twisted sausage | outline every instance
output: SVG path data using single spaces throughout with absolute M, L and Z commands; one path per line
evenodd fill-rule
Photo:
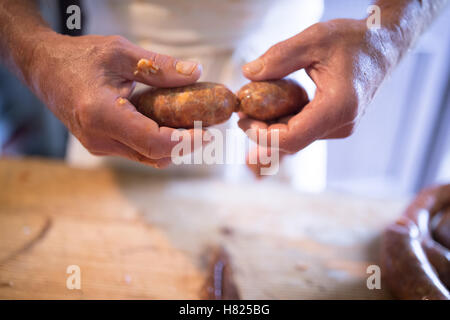
M 401 218 L 387 228 L 383 237 L 381 250 L 382 250 L 383 277 L 394 296 L 401 299 L 450 299 L 450 294 L 448 290 L 450 286 L 450 252 L 447 246 L 450 241 L 450 235 L 448 231 L 450 211 L 450 184 L 426 189 L 420 193 L 405 211 Z M 441 214 L 441 219 L 434 231 L 430 226 L 431 219 Z

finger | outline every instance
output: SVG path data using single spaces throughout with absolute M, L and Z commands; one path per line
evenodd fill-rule
M 244 76 L 253 81 L 276 79 L 280 79 L 293 72 L 309 66 L 314 63 L 314 57 L 311 46 L 314 36 L 314 29 L 310 28 L 286 40 L 278 43 L 273 46 L 260 57 L 257 59 L 243 66 L 242 71 L 243 69 Z
M 181 130 L 165 127 L 159 127 L 156 122 L 138 112 L 132 104 L 126 99 L 119 98 L 112 102 L 113 106 L 110 111 L 97 117 L 96 124 L 109 134 L 109 136 L 150 159 L 159 159 L 171 157 L 172 149 L 180 142 L 185 141 L 188 147 L 182 149 L 182 155 L 188 154 L 203 144 L 203 131 L 197 129 Z
M 255 133 L 262 132 L 262 130 L 267 130 L 268 126 L 268 124 L 262 121 L 246 117 L 245 118 L 241 118 L 238 122 L 238 126 L 245 132 L 250 139 L 257 143 L 258 143 L 258 135 Z
M 258 160 L 253 163 L 250 159 L 254 158 L 258 159 L 259 151 L 259 147 L 254 147 L 256 148 L 251 149 L 247 155 L 246 158 L 246 165 L 257 179 L 261 179 L 263 176 L 259 173 L 261 173 L 261 165 L 259 161 Z
M 245 132 L 250 139 L 259 144 L 258 140 L 259 134 L 255 134 L 262 130 L 267 130 L 270 125 L 270 123 L 258 120 L 251 118 L 244 114 L 241 115 L 237 125 Z M 292 117 L 291 114 L 290 116 L 286 116 L 279 119 L 276 123 L 281 124 L 287 124 Z
M 244 113 L 240 111 L 238 112 L 237 112 L 239 119 L 249 118 L 248 117 L 245 113 Z
M 270 149 L 260 146 L 256 146 L 247 154 L 246 161 L 247 166 L 257 179 L 261 179 L 266 175 L 262 174 L 263 172 L 263 168 L 267 169 L 272 167 L 272 168 L 276 166 L 278 168 L 281 161 L 286 154 L 277 150 Z M 271 157 L 271 161 L 268 162 L 261 158 L 263 154 L 266 157 Z M 279 152 L 277 157 L 272 157 L 272 152 Z
M 261 121 L 250 118 L 246 118 L 239 120 L 238 125 L 246 134 L 251 140 L 258 144 L 263 144 L 268 146 L 272 148 L 279 148 L 278 142 L 276 145 L 272 145 L 271 137 L 274 135 L 274 131 L 278 129 L 277 137 L 279 137 L 279 131 L 287 131 L 287 125 L 280 123 L 270 124 L 266 122 Z
M 124 42 L 120 46 L 120 57 L 121 61 L 117 61 L 116 67 L 121 74 L 129 80 L 140 82 L 151 86 L 162 87 L 175 87 L 182 86 L 194 83 L 200 78 L 202 71 L 202 67 L 199 63 L 191 61 L 180 60 L 170 56 L 149 51 L 133 44 L 122 38 L 118 41 Z
M 238 125 L 244 132 L 249 138 L 251 140 L 258 144 L 260 140 L 260 136 L 261 136 L 263 132 L 267 132 L 268 124 L 262 121 L 257 120 L 250 118 L 245 118 L 238 121 Z
M 109 155 L 119 156 L 154 167 L 155 168 L 165 168 L 171 164 L 171 158 L 152 159 L 148 158 L 123 144 L 117 141 L 111 140 L 108 144 L 106 151 Z
M 286 116 L 279 119 L 278 120 L 277 122 L 283 124 L 288 124 L 289 120 L 294 116 L 290 115 L 288 116 Z
M 146 157 L 132 149 L 126 146 L 119 142 L 109 138 L 100 138 L 90 142 L 89 145 L 90 153 L 97 156 L 119 156 L 137 162 L 143 163 L 151 166 L 157 168 L 164 168 L 168 166 L 171 162 L 171 158 L 154 159 L 150 159 Z
M 276 127 L 280 132 L 280 149 L 284 150 L 291 153 L 296 152 L 304 148 L 316 140 L 321 139 L 329 134 L 339 128 L 351 123 L 355 117 L 354 112 L 355 108 L 349 96 L 345 97 L 337 97 L 334 93 L 334 89 L 326 93 L 319 91 L 316 95 L 315 99 L 308 104 L 301 112 L 290 119 L 287 125 L 280 125 L 285 128 Z M 273 129 L 269 126 L 269 131 Z

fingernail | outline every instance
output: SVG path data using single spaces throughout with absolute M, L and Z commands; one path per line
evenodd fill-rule
M 178 61 L 176 64 L 176 71 L 179 73 L 186 75 L 191 75 L 197 67 L 197 63 L 196 62 L 188 61 Z
M 263 61 L 261 59 L 257 59 L 245 65 L 244 66 L 243 68 L 245 72 L 252 74 L 256 74 L 260 72 L 263 69 L 264 65 Z

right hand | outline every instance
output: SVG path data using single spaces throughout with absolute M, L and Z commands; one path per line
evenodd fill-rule
M 268 140 L 267 144 L 271 146 L 270 133 L 275 130 L 279 132 L 279 149 L 289 154 L 294 154 L 317 140 L 345 138 L 351 135 L 382 82 L 398 60 L 399 44 L 384 42 L 385 32 L 369 29 L 365 20 L 337 19 L 315 24 L 296 35 L 273 46 L 257 59 L 243 66 L 244 76 L 253 81 L 280 79 L 303 68 L 317 86 L 314 98 L 297 114 L 274 123 L 269 123 L 245 117 L 241 118 L 239 125 L 245 132 L 249 129 L 267 132 Z
M 171 141 L 171 136 L 175 128 L 159 127 L 157 123 L 138 112 L 129 100 L 136 82 L 158 87 L 174 87 L 186 85 L 196 82 L 201 74 L 201 65 L 192 62 L 180 61 L 172 57 L 144 50 L 119 36 L 93 36 L 71 37 L 54 34 L 33 52 L 30 64 L 29 77 L 33 91 L 40 98 L 80 141 L 89 152 L 95 155 L 113 155 L 120 156 L 156 167 L 163 167 L 169 164 L 172 148 L 180 141 Z M 160 69 L 155 73 L 135 73 L 139 59 L 149 59 Z M 190 135 L 193 136 L 193 130 L 189 130 Z

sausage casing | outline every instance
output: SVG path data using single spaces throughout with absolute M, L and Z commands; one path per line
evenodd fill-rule
M 308 97 L 306 92 L 294 79 L 282 79 L 280 80 L 260 81 L 250 82 L 242 87 L 237 94 L 240 101 L 239 110 L 252 118 L 265 121 L 272 120 L 289 115 L 297 113 L 304 107 L 308 101 Z
M 202 126 L 206 127 L 223 122 L 228 120 L 237 107 L 238 103 L 237 97 L 224 85 L 207 82 L 199 82 L 194 84 L 182 87 L 172 88 L 152 88 L 140 94 L 137 100 L 136 107 L 138 111 L 157 122 L 160 126 L 166 126 L 176 128 L 194 128 L 194 121 L 202 121 Z
M 389 226 L 385 231 L 381 248 L 382 253 L 383 275 L 391 291 L 397 298 L 406 299 L 450 299 L 450 251 L 442 243 L 450 243 L 449 234 L 445 232 L 446 220 L 440 220 L 443 225 L 439 224 L 434 230 L 431 222 L 441 211 L 443 215 L 450 213 L 450 184 L 427 188 L 421 191 L 411 204 L 407 208 L 399 220 Z M 438 239 L 433 237 L 433 232 L 439 234 L 442 244 Z
M 383 277 L 389 287 L 392 294 L 397 298 L 419 300 L 425 299 L 432 300 L 445 300 L 450 298 L 448 291 L 440 280 L 430 264 L 424 251 L 420 244 L 417 227 L 412 223 L 407 225 L 400 224 L 392 225 L 385 231 L 382 243 L 382 247 Z

